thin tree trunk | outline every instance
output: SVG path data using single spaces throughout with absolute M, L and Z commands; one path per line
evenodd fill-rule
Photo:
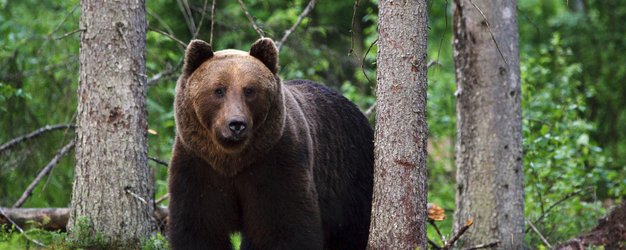
M 473 219 L 474 225 L 461 239 L 459 248 L 500 240 L 499 249 L 524 249 L 524 210 L 522 132 L 522 122 L 521 118 L 517 15 L 516 0 L 488 1 L 454 0 L 454 57 L 456 69 L 457 91 L 457 143 L 456 148 L 457 182 L 457 207 L 455 213 L 455 231 L 462 227 L 468 219 Z
M 146 30 L 145 5 L 144 0 L 132 1 L 115 1 L 81 0 L 82 13 L 80 23 L 82 30 L 80 56 L 80 84 L 78 92 L 78 105 L 75 177 L 72 196 L 69 228 L 72 233 L 77 225 L 86 226 L 80 220 L 89 222 L 88 229 L 92 236 L 97 235 L 103 236 L 107 244 L 113 248 L 138 248 L 141 241 L 151 234 L 156 228 L 153 218 L 152 191 L 149 185 L 149 173 L 147 165 L 147 128 L 145 58 L 145 34 Z M 144 204 L 142 199 L 149 204 Z
M 426 249 L 426 193 L 426 142 L 427 138 L 426 107 L 427 65 L 426 57 L 427 33 L 427 4 L 425 0 L 394 1 L 384 0 L 379 3 L 379 31 L 377 69 L 377 105 L 375 155 L 375 177 L 372 218 L 368 249 Z

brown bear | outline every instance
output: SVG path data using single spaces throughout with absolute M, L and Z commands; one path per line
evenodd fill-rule
M 278 50 L 271 39 L 263 38 L 254 43 L 249 52 L 234 50 L 213 51 L 205 41 L 195 40 L 188 45 L 185 54 L 183 71 L 177 83 L 175 100 L 176 136 L 169 172 L 169 189 L 170 195 L 168 235 L 172 249 L 231 249 L 230 234 L 241 231 L 242 238 L 241 249 L 365 249 L 367 244 L 372 196 L 373 174 L 373 132 L 367 120 L 355 105 L 333 90 L 306 80 L 282 81 L 278 76 Z

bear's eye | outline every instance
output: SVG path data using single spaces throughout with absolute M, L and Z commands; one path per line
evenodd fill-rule
M 225 91 L 223 88 L 218 88 L 214 90 L 214 94 L 218 97 L 224 97 Z
M 247 97 L 251 97 L 255 94 L 255 90 L 252 88 L 245 88 L 244 91 L 244 95 Z

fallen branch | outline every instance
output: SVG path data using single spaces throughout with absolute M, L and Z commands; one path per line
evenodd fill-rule
M 257 32 L 260 37 L 263 38 L 265 37 L 263 30 L 258 26 L 252 17 L 247 10 L 247 9 L 245 5 L 242 1 L 243 0 L 237 0 L 243 11 L 245 15 L 246 16 L 256 32 Z
M 491 248 L 496 246 L 501 242 L 499 241 L 495 241 L 490 243 L 477 245 L 469 248 L 464 249 L 467 250 L 474 250 L 478 249 Z
M 296 21 L 292 26 L 291 28 L 285 31 L 285 33 L 278 43 L 276 43 L 276 45 L 279 52 L 281 48 L 281 47 L 287 39 L 292 32 L 294 32 L 297 27 L 303 21 L 304 17 L 308 15 L 314 7 L 316 3 L 316 0 L 310 0 L 308 4 L 302 12 L 298 17 Z
M 47 125 L 44 127 L 38 129 L 28 134 L 15 138 L 0 146 L 0 153 L 6 150 L 11 148 L 20 143 L 37 137 L 40 136 L 45 133 L 48 132 L 61 129 L 74 129 L 76 126 L 72 124 L 57 124 L 55 125 Z
M 65 231 L 67 222 L 69 218 L 69 208 L 0 208 L 4 210 L 5 214 L 0 219 L 0 224 L 7 224 L 11 219 L 13 223 L 21 227 L 25 227 L 31 225 L 46 230 L 54 231 L 58 230 Z
M 0 208 L 0 213 L 6 220 L 7 221 L 2 224 L 7 224 L 6 222 L 11 223 L 27 240 L 31 241 L 37 245 L 41 247 L 45 247 L 47 246 L 38 241 L 34 239 L 31 239 L 17 223 L 9 216 L 7 214 L 3 208 Z M 0 220 L 3 220 L 1 217 Z
M 69 208 L 0 208 L 1 215 L 0 218 L 0 224 L 13 224 L 22 232 L 20 229 L 27 227 L 33 227 L 53 231 L 59 230 L 62 231 L 67 231 L 67 223 L 69 218 L 70 210 Z M 157 206 L 154 210 L 153 216 L 160 224 L 165 225 L 167 221 L 168 209 L 165 207 Z
M 32 193 L 37 184 L 57 165 L 61 158 L 67 154 L 75 145 L 75 141 L 73 140 L 66 145 L 61 149 L 60 149 L 50 162 L 41 170 L 37 176 L 31 183 L 18 200 L 13 206 L 13 208 L 19 208 L 26 200 Z

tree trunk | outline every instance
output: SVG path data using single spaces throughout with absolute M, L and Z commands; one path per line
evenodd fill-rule
M 72 196 L 69 226 L 71 233 L 78 230 L 76 226 L 85 227 L 84 220 L 89 223 L 88 228 L 79 228 L 83 231 L 87 229 L 92 236 L 102 236 L 111 248 L 138 248 L 141 241 L 151 234 L 155 229 L 155 224 L 151 217 L 153 212 L 152 199 L 152 190 L 149 184 L 149 173 L 147 165 L 147 114 L 146 107 L 145 44 L 146 22 L 144 1 L 113 1 L 81 0 L 82 13 L 80 23 L 81 33 L 80 66 L 80 84 L 78 92 L 78 108 L 75 177 Z
M 457 139 L 456 152 L 457 178 L 457 196 L 454 227 L 455 231 L 462 227 L 468 219 L 473 219 L 474 224 L 461 239 L 459 248 L 500 240 L 499 249 L 524 249 L 524 218 L 522 128 L 518 44 L 517 9 L 515 0 L 487 1 L 455 0 L 454 7 L 454 55 L 457 85 Z
M 396 1 L 384 0 L 379 3 L 379 30 L 377 68 L 377 109 L 375 138 L 375 178 L 373 199 L 372 221 L 370 230 L 369 249 L 426 249 L 426 196 L 427 192 L 426 177 L 426 151 L 427 129 L 426 118 L 427 56 L 427 2 L 423 0 Z

